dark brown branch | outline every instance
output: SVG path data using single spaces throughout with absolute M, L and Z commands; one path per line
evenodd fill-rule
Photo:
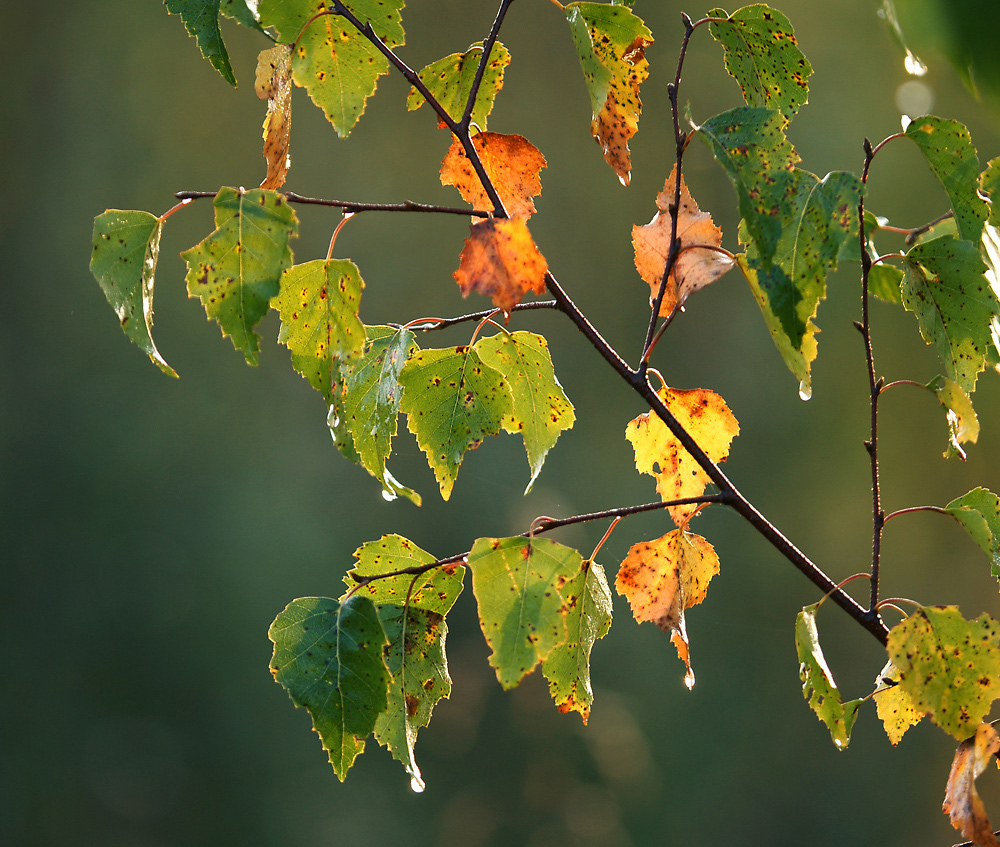
M 307 197 L 288 191 L 284 196 L 291 203 L 339 208 L 351 213 L 359 213 L 368 211 L 385 212 L 406 212 L 450 214 L 486 218 L 491 217 L 491 212 L 482 210 L 471 210 L 467 208 L 422 204 L 407 200 L 397 204 L 362 203 L 351 201 L 331 200 Z M 177 199 L 188 200 L 214 198 L 218 192 L 204 191 L 181 191 L 174 194 Z
M 418 321 L 407 325 L 409 329 L 417 331 L 433 331 L 443 329 L 458 324 L 474 321 L 480 321 L 496 313 L 498 309 L 488 309 L 477 312 L 446 319 L 428 318 L 424 322 Z M 558 309 L 557 301 L 553 300 L 545 300 L 517 304 L 511 308 L 511 312 L 547 309 Z M 390 323 L 387 325 L 394 328 L 401 328 L 402 324 Z
M 497 40 L 502 23 L 513 0 L 502 0 L 500 7 L 489 35 L 483 45 L 483 54 L 478 65 L 462 117 L 458 125 L 467 132 L 471 124 L 471 117 L 492 49 Z

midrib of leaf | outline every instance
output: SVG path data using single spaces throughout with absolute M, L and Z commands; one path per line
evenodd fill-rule
M 527 365 L 521 353 L 520 346 L 514 343 L 517 360 L 523 371 L 526 375 L 529 373 Z M 529 395 L 533 421 L 538 419 L 536 406 L 534 393 L 531 388 L 529 379 L 528 394 Z M 513 397 L 512 399 L 512 416 L 513 414 Z M 512 342 L 514 337 L 510 336 Z
M 813 196 L 817 189 L 822 185 L 822 181 L 818 181 L 813 184 L 801 209 L 795 229 L 795 236 L 793 240 L 793 249 L 791 273 L 790 275 L 793 285 L 795 285 L 796 263 L 797 263 L 799 242 L 803 228 L 803 222 Z
M 457 409 L 461 402 L 461 389 L 465 382 L 465 377 L 467 365 L 472 351 L 471 345 L 467 350 L 462 362 L 460 383 L 459 388 L 455 395 L 455 400 L 450 419 L 448 419 L 448 425 L 449 435 L 448 439 L 449 447 L 454 443 L 454 422 L 458 415 Z M 449 455 L 449 462 L 452 460 Z

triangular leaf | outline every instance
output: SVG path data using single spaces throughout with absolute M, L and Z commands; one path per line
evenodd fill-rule
M 400 375 L 400 383 L 404 390 L 399 409 L 407 414 L 408 427 L 424 452 L 439 484 L 442 498 L 448 500 L 466 451 L 478 446 L 487 435 L 496 435 L 501 428 L 502 420 L 512 409 L 511 394 L 502 375 L 482 362 L 477 352 L 470 346 L 419 351 L 410 359 Z
M 892 745 L 897 745 L 907 730 L 918 723 L 924 717 L 925 713 L 916 708 L 910 696 L 899 683 L 901 676 L 899 669 L 890 660 L 876 678 L 873 696 L 876 706 L 878 717 L 882 720 L 885 731 Z
M 168 13 L 180 15 L 189 34 L 195 38 L 203 56 L 208 59 L 228 83 L 235 87 L 237 83 L 222 36 L 219 24 L 220 0 L 164 0 Z
M 268 310 L 271 299 L 278 293 L 280 276 L 292 263 L 292 254 L 287 242 L 297 231 L 297 218 L 284 197 L 276 192 L 260 189 L 247 191 L 222 187 L 214 200 L 216 230 L 196 246 L 181 254 L 189 269 L 186 277 L 189 295 L 201 298 L 209 318 L 217 320 L 224 335 L 231 337 L 235 347 L 243 352 L 249 364 L 257 365 L 260 338 L 253 330 Z
M 177 374 L 165 361 L 158 351 L 152 338 L 154 276 L 158 257 L 163 221 L 148 212 L 109 210 L 95 219 L 93 234 L 93 247 L 90 268 L 110 304 L 117 314 L 123 331 L 165 373 L 177 378 Z
M 977 488 L 952 501 L 945 507 L 945 511 L 961 523 L 975 542 L 990 558 L 992 574 L 1000 581 L 1000 498 L 990 490 L 981 487 Z
M 289 148 L 290 142 L 291 84 L 291 45 L 278 45 L 271 49 L 262 51 L 258 58 L 255 87 L 258 98 L 268 100 L 268 110 L 263 125 L 264 157 L 267 162 L 267 174 L 260 187 L 270 189 L 278 189 L 284 184 L 290 164 Z
M 571 428 L 575 419 L 574 409 L 556 378 L 546 340 L 542 335 L 520 331 L 512 334 L 501 333 L 478 340 L 475 347 L 483 361 L 503 375 L 510 389 L 512 397 L 512 411 L 503 417 L 502 424 L 505 431 L 523 436 L 531 474 L 525 493 L 530 490 L 542 467 L 547 453 L 555 443 L 562 431 Z
M 426 66 L 418 75 L 451 118 L 456 121 L 460 120 L 464 113 L 483 52 L 483 42 L 475 42 L 465 53 L 454 53 Z M 503 43 L 495 41 L 478 90 L 476 101 L 471 114 L 471 122 L 484 132 L 487 127 L 487 117 L 492 110 L 495 97 L 502 87 L 505 67 L 510 63 L 510 55 Z M 407 100 L 408 111 L 417 109 L 427 101 L 416 88 L 411 87 Z
M 388 707 L 387 692 L 389 674 L 383 659 L 383 648 L 387 641 L 374 606 L 366 597 L 354 596 L 343 603 L 327 598 L 301 598 L 290 603 L 271 625 L 268 634 L 275 646 L 271 664 L 271 672 L 297 705 L 307 709 L 338 777 L 343 781 L 355 758 L 363 751 L 365 738 L 374 730 L 378 717 Z
M 942 376 L 936 376 L 926 387 L 933 392 L 941 404 L 946 409 L 949 434 L 949 447 L 943 454 L 946 459 L 957 455 L 964 461 L 967 455 L 961 445 L 965 443 L 976 443 L 979 433 L 979 423 L 969 395 L 954 381 Z

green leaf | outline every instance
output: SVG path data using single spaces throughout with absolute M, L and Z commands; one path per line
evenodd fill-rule
M 1000 696 L 1000 625 L 985 613 L 977 621 L 966 621 L 955 606 L 920 607 L 890 631 L 887 646 L 889 657 L 901 674 L 900 684 L 912 700 L 915 709 L 929 714 L 934 723 L 960 741 L 970 737 L 988 713 L 994 700 Z
M 644 50 L 653 40 L 650 30 L 626 5 L 586 2 L 574 2 L 564 7 L 573 41 L 580 60 L 592 107 L 591 133 L 602 147 L 606 161 L 612 166 L 624 186 L 629 184 L 631 167 L 628 140 L 635 134 L 641 109 L 639 87 L 648 75 L 648 64 L 644 57 Z
M 978 244 L 982 234 L 983 224 L 990 213 L 990 206 L 978 195 L 979 181 L 979 161 L 967 128 L 958 121 L 939 118 L 933 115 L 915 118 L 907 127 L 904 134 L 918 145 L 950 199 L 961 239 Z
M 577 551 L 549 540 L 515 537 L 502 539 L 482 538 L 477 540 L 468 556 L 468 565 L 473 575 L 473 590 L 477 600 L 481 627 L 492 652 L 489 662 L 496 670 L 498 680 L 505 689 L 514 687 L 541 662 L 546 661 L 556 648 L 566 643 L 568 638 L 567 621 L 569 609 L 559 590 L 582 570 L 583 560 Z M 557 658 L 557 667 L 564 661 Z
M 871 266 L 868 279 L 869 293 L 885 302 L 895 304 L 902 304 L 901 287 L 904 275 L 901 270 L 884 262 L 879 263 Z
M 800 664 L 799 672 L 803 687 L 803 695 L 819 718 L 827 727 L 837 749 L 843 750 L 847 748 L 858 708 L 863 700 L 854 700 L 843 703 L 838 689 L 820 646 L 816 624 L 819 603 L 803 607 L 796 619 L 795 630 L 796 649 Z
M 483 363 L 474 348 L 462 346 L 453 348 L 419 351 L 410 359 L 400 375 L 400 382 L 404 390 L 399 409 L 407 414 L 408 427 L 425 453 L 437 479 L 443 500 L 449 499 L 460 466 L 466 451 L 476 448 L 487 435 L 496 435 L 501 428 L 503 417 L 512 411 L 511 394 L 502 375 Z
M 375 726 L 375 737 L 408 770 L 415 790 L 423 790 L 424 783 L 414 757 L 414 747 L 418 730 L 429 723 L 434 705 L 450 695 L 452 682 L 447 668 L 445 641 L 448 629 L 445 618 L 462 591 L 465 567 L 438 568 L 419 575 L 398 575 L 368 583 L 357 591 L 374 603 L 389 643 L 386 654 L 389 673 L 388 708 L 379 717 Z M 388 535 L 375 542 L 366 543 L 354 553 L 359 563 L 344 579 L 349 588 L 356 587 L 358 577 L 377 575 L 432 564 L 436 559 L 400 535 Z
M 726 22 L 713 22 L 709 26 L 712 36 L 724 46 L 726 71 L 739 83 L 747 105 L 779 110 L 787 122 L 808 99 L 808 78 L 813 69 L 797 46 L 793 29 L 788 19 L 780 12 L 765 5 L 750 5 L 730 15 L 720 8 L 710 11 L 707 16 L 728 18 Z
M 1000 303 L 984 273 L 986 269 L 977 247 L 969 242 L 943 236 L 914 246 L 905 256 L 906 267 L 902 290 L 903 306 L 916 314 L 921 334 L 926 342 L 934 345 L 945 367 L 945 375 L 959 384 L 969 395 L 974 391 L 978 373 L 984 369 L 991 344 L 991 323 L 1000 313 Z
M 154 275 L 158 257 L 163 221 L 148 212 L 109 210 L 95 219 L 93 234 L 93 247 L 90 268 L 110 304 L 118 316 L 123 332 L 166 374 L 177 377 L 177 373 L 165 362 L 152 340 Z
M 945 507 L 945 511 L 961 523 L 975 542 L 990 558 L 992 574 L 1000 581 L 1000 497 L 987 489 L 978 487 L 962 496 L 952 501 Z
M 292 254 L 287 241 L 297 233 L 298 220 L 282 194 L 270 190 L 221 188 L 214 201 L 216 230 L 196 246 L 181 254 L 189 269 L 186 277 L 189 295 L 201 298 L 209 318 L 217 320 L 224 335 L 231 338 L 236 349 L 241 350 L 250 364 L 258 364 L 259 337 L 253 330 L 269 309 L 270 301 L 278 293 L 280 276 L 292 263 Z
M 365 344 L 365 330 L 357 315 L 359 301 L 364 284 L 356 266 L 348 260 L 316 260 L 289 268 L 282 276 L 275 304 L 280 314 L 282 323 L 278 340 L 290 348 L 293 365 L 324 397 L 328 405 L 334 404 L 340 385 L 356 359 L 363 355 Z
M 800 159 L 784 135 L 785 120 L 779 111 L 762 108 L 738 107 L 711 118 L 702 125 L 693 127 L 709 147 L 737 191 L 740 213 L 759 256 L 758 265 L 769 270 L 786 222 L 792 220 L 795 187 L 794 164 Z
M 995 227 L 1000 226 L 1000 194 L 996 193 L 1000 185 L 1000 156 L 988 162 L 986 170 L 980 176 L 980 187 L 982 192 L 990 198 L 988 223 Z
M 314 103 L 321 108 L 340 136 L 346 138 L 364 112 L 367 98 L 375 92 L 378 78 L 388 72 L 388 62 L 381 52 L 342 16 L 324 14 L 307 23 L 313 17 L 328 7 L 324 0 L 260 0 L 259 11 L 261 23 L 266 26 L 274 26 L 283 42 L 296 44 L 292 61 L 292 75 L 296 84 L 306 89 Z M 370 23 L 376 35 L 390 48 L 401 46 L 405 38 L 400 15 L 405 0 L 352 0 L 347 5 L 362 23 Z
M 267 34 L 260 24 L 255 10 L 258 3 L 253 2 L 254 10 L 248 6 L 247 0 L 221 0 L 220 11 L 224 16 L 234 19 L 242 25 L 262 33 Z
M 454 53 L 426 66 L 418 75 L 452 119 L 458 121 L 463 116 L 483 51 L 483 41 L 471 45 L 465 53 Z M 487 117 L 492 110 L 495 98 L 503 84 L 504 70 L 510 62 L 510 54 L 503 44 L 496 40 L 485 69 L 470 120 L 484 132 L 487 128 Z M 426 101 L 423 95 L 412 86 L 407 99 L 407 108 L 412 111 L 423 105 Z
M 943 454 L 946 459 L 957 455 L 964 461 L 967 455 L 960 444 L 969 442 L 976 443 L 979 433 L 979 423 L 969 395 L 954 381 L 942 376 L 937 376 L 926 386 L 937 398 L 946 411 L 949 431 L 949 447 Z
M 364 749 L 365 738 L 374 730 L 378 717 L 388 707 L 387 690 L 390 677 L 382 656 L 386 638 L 374 605 L 366 597 L 354 596 L 342 603 L 328 598 L 301 598 L 290 603 L 271 625 L 268 635 L 275 646 L 271 664 L 271 672 L 296 704 L 307 709 L 338 777 L 343 781 L 354 760 Z
M 222 36 L 219 24 L 220 0 L 164 0 L 168 13 L 180 15 L 190 36 L 195 37 L 202 55 L 209 60 L 227 82 L 236 88 L 237 83 Z
M 354 464 L 361 464 L 361 458 L 356 449 L 349 421 L 344 410 L 346 394 L 346 386 L 340 385 L 335 393 L 334 400 L 328 408 L 327 423 L 334 445 L 343 456 Z
M 393 500 L 398 494 L 406 497 L 419 506 L 422 500 L 417 493 L 399 484 L 386 469 L 386 462 L 391 453 L 391 442 L 397 431 L 397 421 L 402 391 L 398 376 L 417 347 L 412 332 L 406 328 L 395 329 L 385 326 L 366 327 L 368 339 L 366 351 L 361 361 L 356 365 L 347 382 L 347 392 L 343 405 L 344 418 L 362 465 L 383 484 L 383 496 Z
M 594 698 L 590 680 L 590 655 L 594 642 L 608 633 L 612 619 L 612 598 L 604 570 L 599 564 L 586 559 L 577 574 L 557 587 L 565 612 L 567 639 L 564 643 L 555 647 L 543 661 L 542 672 L 549 681 L 550 692 L 560 712 L 578 711 L 586 725 Z
M 531 476 L 524 494 L 530 491 L 541 469 L 547 454 L 563 430 L 571 428 L 575 419 L 574 409 L 556 378 L 545 337 L 532 333 L 519 331 L 511 334 L 505 332 L 481 339 L 474 346 L 485 364 L 500 372 L 510 387 L 513 404 L 512 411 L 503 417 L 502 425 L 506 432 L 523 435 Z

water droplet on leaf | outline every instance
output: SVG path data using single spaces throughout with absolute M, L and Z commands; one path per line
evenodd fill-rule
M 810 383 L 805 380 L 801 380 L 799 388 L 799 396 L 801 400 L 806 401 L 810 400 L 812 396 L 812 388 Z

